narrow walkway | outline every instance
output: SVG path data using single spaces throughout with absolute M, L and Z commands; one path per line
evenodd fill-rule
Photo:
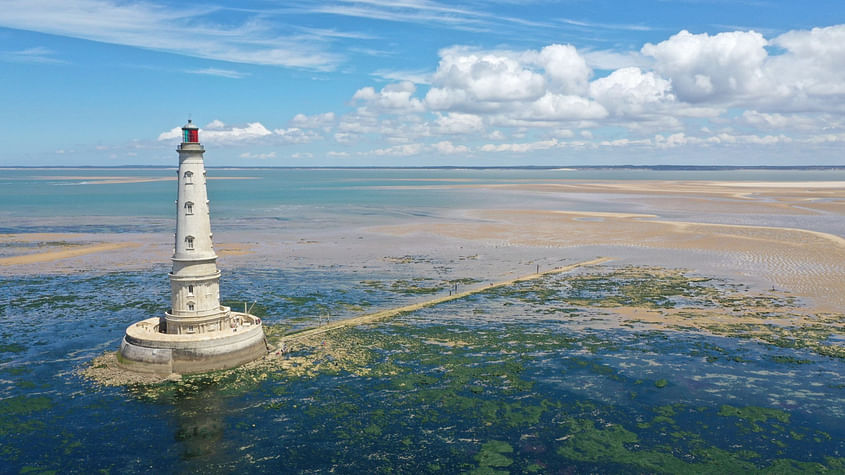
M 287 343 L 337 329 L 347 327 L 361 325 L 393 317 L 405 312 L 410 312 L 458 299 L 488 290 L 512 285 L 516 283 L 533 280 L 548 275 L 568 272 L 580 267 L 601 264 L 613 259 L 603 257 L 587 261 L 577 263 L 492 284 L 484 285 L 468 290 L 422 302 L 337 321 L 324 325 L 304 330 L 282 337 L 278 343 Z

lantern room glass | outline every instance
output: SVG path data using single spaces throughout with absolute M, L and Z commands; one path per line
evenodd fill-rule
M 188 143 L 198 143 L 198 129 L 183 129 L 183 142 Z

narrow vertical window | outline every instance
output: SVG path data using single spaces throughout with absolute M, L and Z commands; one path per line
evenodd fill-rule
M 188 295 L 191 295 L 191 297 L 194 293 L 194 288 L 193 284 L 189 284 L 188 287 Z
M 193 172 L 189 171 L 186 171 L 183 176 L 184 176 L 184 183 L 187 184 L 193 184 L 192 180 L 193 178 Z
M 195 249 L 194 248 L 194 237 L 192 236 L 187 236 L 185 239 L 186 249 L 191 250 Z
M 185 208 L 185 213 L 188 215 L 192 215 L 193 213 L 193 208 L 194 204 L 192 202 L 188 201 L 189 202 L 186 202 L 184 206 Z
M 190 311 L 194 311 L 195 307 L 195 306 L 194 302 L 188 302 L 187 305 L 188 310 Z

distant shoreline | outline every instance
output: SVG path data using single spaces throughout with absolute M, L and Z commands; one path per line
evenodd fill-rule
M 638 170 L 661 171 L 702 171 L 779 170 L 804 170 L 811 171 L 828 170 L 845 170 L 845 165 L 785 165 L 781 166 L 767 165 L 715 165 L 711 166 L 703 165 L 571 165 L 537 166 L 409 166 L 399 167 L 377 166 L 349 166 L 345 167 L 337 166 L 230 166 L 223 165 L 205 167 L 212 169 L 246 170 L 279 169 L 310 170 L 550 170 L 567 171 L 590 170 Z M 109 170 L 115 169 L 130 170 L 171 170 L 177 167 L 166 165 L 138 165 L 94 166 L 77 165 L 73 166 L 16 166 L 0 167 L 0 170 Z

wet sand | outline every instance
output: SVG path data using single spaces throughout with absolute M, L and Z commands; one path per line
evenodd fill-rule
M 756 273 L 774 285 L 813 299 L 817 308 L 826 311 L 840 311 L 845 308 L 845 239 L 828 233 L 794 228 L 665 221 L 646 215 L 526 210 L 473 211 L 477 223 L 426 223 L 379 227 L 374 230 L 399 237 L 415 234 L 435 234 L 466 240 L 481 240 L 507 247 L 514 246 L 577 248 L 583 246 L 611 246 L 628 249 L 627 255 L 636 254 L 636 248 L 669 249 L 702 253 L 750 273 Z M 690 261 L 677 263 L 681 267 L 689 267 Z
M 452 209 L 433 216 L 393 215 L 385 225 L 373 226 L 364 217 L 355 222 L 317 228 L 272 221 L 213 221 L 221 267 L 225 270 L 258 266 L 302 269 L 332 267 L 357 270 L 394 267 L 387 257 L 411 255 L 426 256 L 445 262 L 453 275 L 494 282 L 523 273 L 536 262 L 551 267 L 604 254 L 627 264 L 660 264 L 751 283 L 759 288 L 778 287 L 806 300 L 819 311 L 843 311 L 845 304 L 845 182 L 730 182 L 627 180 L 551 180 L 547 183 L 467 184 L 463 183 L 427 184 L 423 188 L 467 188 L 490 194 L 513 193 L 513 206 L 506 209 Z M 169 265 L 171 233 L 28 234 L 0 235 L 2 245 L 0 275 L 15 275 L 51 272 L 133 270 Z M 69 241 L 75 245 L 58 249 L 46 247 L 33 254 L 33 241 Z M 525 208 L 540 196 L 548 209 Z M 416 266 L 412 272 L 432 272 L 431 266 Z M 72 179 L 121 179 L 130 177 L 78 177 Z M 398 186 L 410 190 L 421 186 Z
M 101 253 L 136 247 L 138 247 L 139 243 L 125 242 L 108 243 L 94 244 L 49 251 L 39 252 L 9 257 L 0 257 L 0 266 L 24 265 L 48 262 L 82 256 L 89 254 Z

